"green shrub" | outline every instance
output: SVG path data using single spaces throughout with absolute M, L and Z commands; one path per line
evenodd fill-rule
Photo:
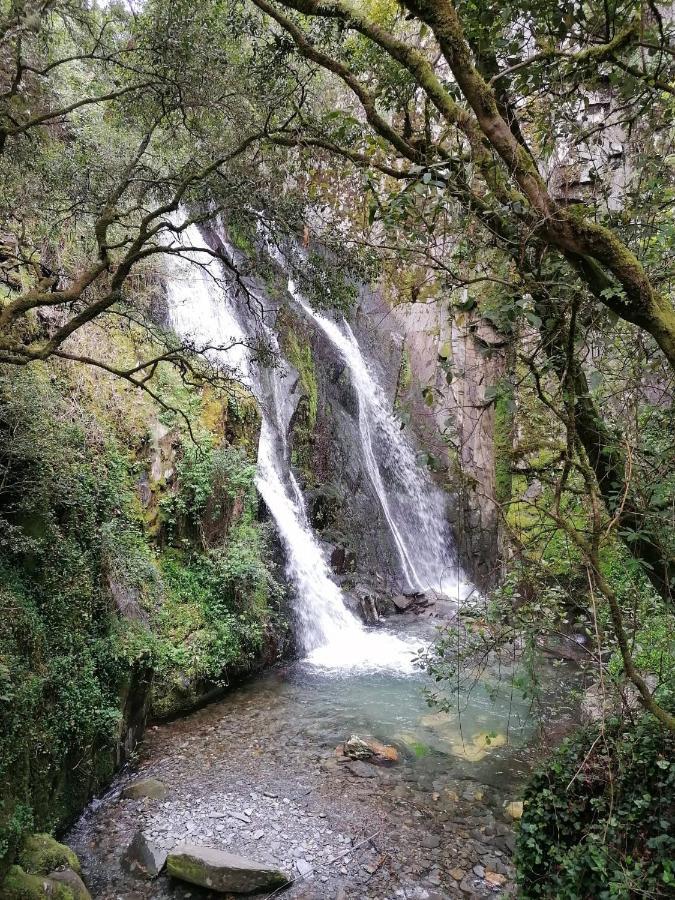
M 521 898 L 549 898 L 555 900 L 621 900 L 636 897 L 672 897 L 675 889 L 675 833 L 675 738 L 663 730 L 654 719 L 645 715 L 636 723 L 612 720 L 603 731 L 599 725 L 582 729 L 562 745 L 529 782 L 524 797 L 524 813 L 519 830 L 516 857 Z

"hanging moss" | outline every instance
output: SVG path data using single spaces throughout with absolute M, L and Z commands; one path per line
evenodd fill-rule
M 309 344 L 301 344 L 293 331 L 288 331 L 285 348 L 289 362 L 298 371 L 302 392 L 307 401 L 307 427 L 313 429 L 316 423 L 318 404 L 318 388 L 315 367 L 311 348 Z

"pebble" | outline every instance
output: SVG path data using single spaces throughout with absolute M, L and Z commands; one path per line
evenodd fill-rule
M 441 842 L 439 837 L 436 835 L 426 835 L 422 838 L 421 845 L 425 848 L 430 849 L 434 849 L 439 847 Z

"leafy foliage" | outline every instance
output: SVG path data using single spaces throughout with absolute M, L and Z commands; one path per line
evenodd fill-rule
M 192 423 L 208 437 L 199 451 L 176 430 L 173 441 L 181 455 L 175 484 L 157 483 L 149 507 L 143 508 L 136 490 L 140 479 L 147 481 L 145 443 L 118 423 L 116 405 L 128 402 L 126 391 L 110 396 L 106 385 L 94 380 L 80 396 L 67 371 L 50 364 L 0 372 L 0 613 L 4 622 L 0 635 L 0 856 L 3 871 L 26 829 L 50 829 L 69 820 L 114 770 L 125 723 L 127 701 L 142 704 L 149 673 L 155 670 L 154 713 L 169 713 L 194 702 L 201 692 L 228 681 L 233 673 L 245 671 L 274 644 L 280 594 L 268 558 L 266 532 L 257 522 L 253 467 L 242 450 L 216 443 L 216 435 L 205 431 L 198 418 L 215 400 L 197 396 Z M 152 506 L 162 502 L 167 520 L 153 533 L 146 522 Z M 175 692 L 175 685 L 188 683 L 190 691 Z M 181 528 L 168 519 L 172 509 Z M 174 537 L 179 548 L 165 546 Z
M 564 744 L 530 781 L 524 797 L 524 814 L 520 824 L 516 856 L 519 873 L 520 897 L 536 898 L 617 900 L 637 896 L 670 897 L 675 884 L 673 819 L 675 812 L 675 743 L 652 718 L 642 716 L 637 723 L 617 720 L 582 730 Z

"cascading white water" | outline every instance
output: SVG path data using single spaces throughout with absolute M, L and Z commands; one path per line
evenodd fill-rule
M 301 491 L 290 468 L 286 437 L 292 406 L 286 402 L 281 385 L 287 371 L 284 361 L 274 370 L 258 369 L 252 362 L 249 348 L 253 342 L 239 320 L 231 292 L 223 288 L 224 274 L 217 260 L 200 248 L 206 245 L 197 227 L 189 226 L 181 237 L 184 253 L 173 258 L 167 285 L 170 320 L 177 333 L 193 342 L 196 348 L 208 347 L 207 354 L 212 361 L 247 383 L 260 403 L 263 417 L 259 445 L 256 484 L 274 520 L 286 552 L 288 576 L 296 588 L 295 609 L 298 621 L 298 635 L 309 662 L 326 668 L 392 668 L 402 673 L 413 671 L 414 645 L 384 632 L 369 632 L 346 607 L 342 593 L 331 577 L 329 568 L 308 521 Z M 270 347 L 279 352 L 275 336 L 262 322 L 256 322 Z
M 444 497 L 418 463 L 415 452 L 389 408 L 386 397 L 371 368 L 366 362 L 349 324 L 343 321 L 341 325 L 312 309 L 290 279 L 289 291 L 308 317 L 316 324 L 344 358 L 358 397 L 358 415 L 363 463 L 378 499 L 396 546 L 403 574 L 410 589 L 422 591 L 434 590 L 458 600 L 465 599 L 468 589 L 452 552 L 453 542 L 446 518 Z

